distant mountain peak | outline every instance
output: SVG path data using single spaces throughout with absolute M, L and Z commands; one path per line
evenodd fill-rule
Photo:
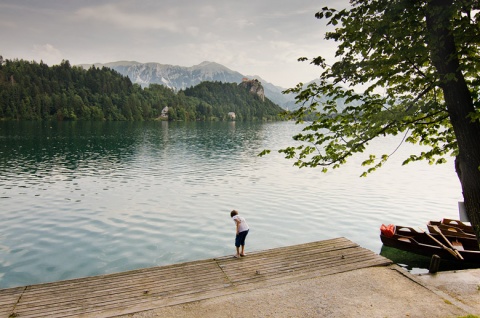
M 197 65 L 190 67 L 192 70 L 196 70 L 200 69 L 207 70 L 210 72 L 215 72 L 220 73 L 218 72 L 236 73 L 240 74 L 240 73 L 233 71 L 225 66 L 215 62 L 205 61 Z
M 209 61 L 204 61 L 199 64 L 197 65 L 199 66 L 203 66 L 207 65 L 212 64 L 212 63 L 217 64 L 217 63 Z
M 113 69 L 123 75 L 129 77 L 131 81 L 145 87 L 152 83 L 164 85 L 177 91 L 185 89 L 199 84 L 205 81 L 217 81 L 227 83 L 235 83 L 240 84 L 244 78 L 253 79 L 258 79 L 261 83 L 263 87 L 265 96 L 278 105 L 286 109 L 291 109 L 295 102 L 293 95 L 286 95 L 282 94 L 283 88 L 274 85 L 265 81 L 258 76 L 246 76 L 223 65 L 212 61 L 204 61 L 199 64 L 188 67 L 157 63 L 153 62 L 149 63 L 142 63 L 134 61 L 118 61 L 102 64 L 98 63 L 94 64 L 97 67 L 108 67 Z M 84 64 L 80 67 L 90 68 L 93 64 Z

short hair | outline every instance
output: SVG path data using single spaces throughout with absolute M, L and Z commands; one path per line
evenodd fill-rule
M 238 215 L 238 211 L 234 210 L 232 210 L 230 214 L 232 218 L 233 217 L 236 215 Z

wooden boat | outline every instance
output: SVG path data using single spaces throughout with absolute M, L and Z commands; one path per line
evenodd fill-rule
M 471 226 L 465 224 L 459 221 L 454 220 L 450 220 L 451 222 L 444 222 L 445 219 L 441 221 L 430 221 L 426 224 L 430 233 L 438 234 L 442 233 L 444 235 L 448 237 L 461 237 L 473 239 L 476 239 L 476 237 Z
M 462 230 L 467 233 L 474 234 L 473 227 L 470 225 L 458 220 L 445 218 L 443 220 L 442 218 L 441 224 L 449 226 L 458 228 Z
M 457 220 L 444 218 L 440 221 L 430 221 L 429 224 L 435 225 L 443 227 L 447 227 L 457 229 L 468 234 L 474 234 L 473 228 L 471 225 L 461 221 Z
M 443 259 L 455 260 L 480 263 L 480 251 L 478 243 L 476 239 L 465 238 L 461 237 L 452 238 L 448 238 L 449 242 L 445 241 L 445 236 L 433 233 L 428 233 L 421 231 L 417 231 L 411 227 L 399 226 L 395 226 L 395 230 L 393 235 L 381 232 L 380 236 L 382 243 L 386 246 L 392 247 L 425 256 L 430 257 L 435 254 L 439 256 Z

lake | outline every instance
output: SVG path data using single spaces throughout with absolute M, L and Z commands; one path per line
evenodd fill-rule
M 401 166 L 401 162 L 410 154 L 422 150 L 419 146 L 403 145 L 384 167 L 365 178 L 358 177 L 365 170 L 360 165 L 370 152 L 354 157 L 346 166 L 324 174 L 320 169 L 298 168 L 275 151 L 286 146 L 295 144 L 291 137 L 302 128 L 291 122 L 253 123 L 235 122 L 191 123 L 147 122 L 141 123 L 113 122 L 0 122 L 0 288 L 19 286 L 124 271 L 134 269 L 223 256 L 234 253 L 234 224 L 229 215 L 233 208 L 246 218 L 251 230 L 247 238 L 246 251 L 260 250 L 338 237 L 345 237 L 375 252 L 380 253 L 379 227 L 383 223 L 426 228 L 426 221 L 444 218 L 458 218 L 458 201 L 462 201 L 460 185 L 454 170 L 453 157 L 446 165 L 431 166 L 424 162 Z M 394 152 L 400 138 L 385 138 L 373 142 L 370 148 L 380 154 Z M 266 148 L 273 152 L 263 158 L 256 155 Z

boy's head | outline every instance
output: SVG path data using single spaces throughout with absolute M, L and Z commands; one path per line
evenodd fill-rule
M 238 211 L 234 210 L 232 210 L 230 214 L 231 214 L 231 217 L 233 217 L 237 215 L 238 215 Z

